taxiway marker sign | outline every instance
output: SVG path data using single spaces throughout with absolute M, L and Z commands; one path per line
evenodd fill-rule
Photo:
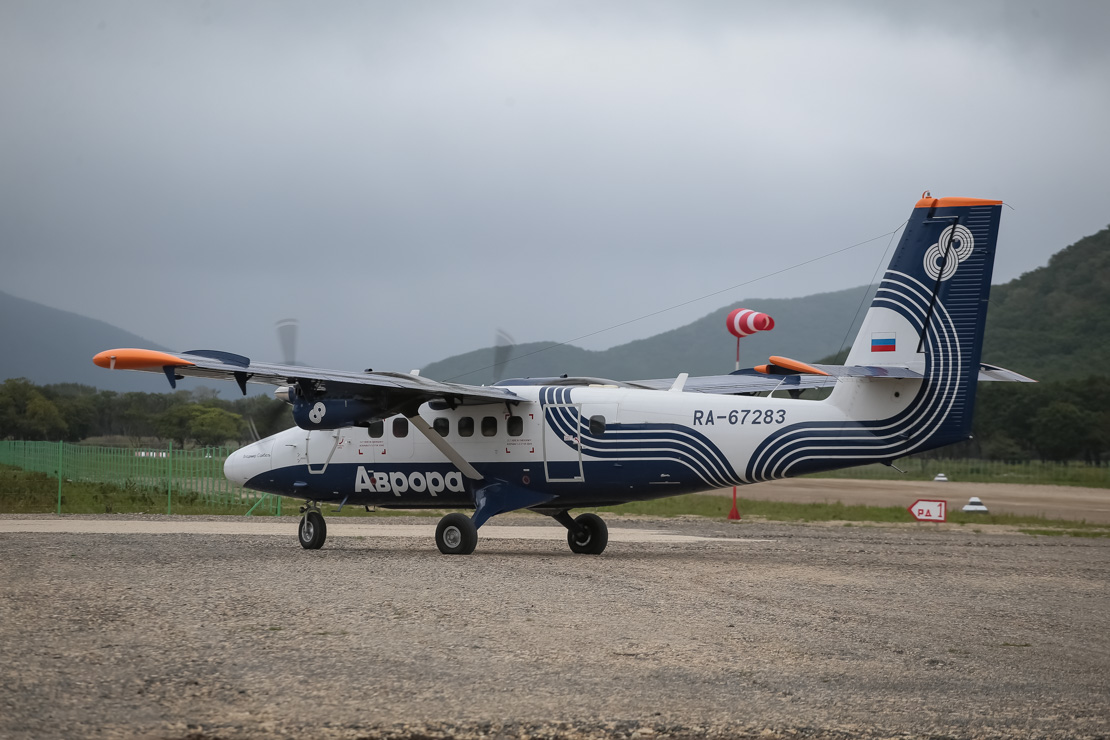
M 917 500 L 907 509 L 917 521 L 946 522 L 946 516 L 947 502 L 944 500 Z

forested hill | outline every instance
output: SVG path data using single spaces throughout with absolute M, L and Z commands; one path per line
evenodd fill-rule
M 1110 374 L 1110 289 L 1110 227 L 1082 239 L 1052 256 L 1047 265 L 1027 273 L 1007 284 L 992 286 L 983 357 L 985 361 L 1017 371 L 1039 380 L 1074 379 Z

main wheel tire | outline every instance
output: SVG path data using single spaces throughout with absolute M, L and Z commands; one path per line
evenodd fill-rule
M 608 536 L 607 527 L 603 520 L 595 514 L 589 513 L 584 513 L 575 518 L 575 522 L 582 533 L 577 538 L 574 531 L 568 530 L 568 544 L 573 552 L 581 554 L 601 554 L 607 546 Z
M 313 510 L 307 512 L 302 518 L 298 530 L 298 538 L 302 547 L 306 549 L 321 549 L 326 539 L 326 524 L 324 518 L 318 511 Z
M 458 513 L 452 513 L 443 517 L 438 524 L 435 537 L 437 546 L 441 553 L 448 555 L 470 555 L 474 550 L 477 543 L 477 530 L 472 520 L 464 514 Z

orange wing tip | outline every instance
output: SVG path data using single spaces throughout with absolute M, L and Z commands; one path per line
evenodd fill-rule
M 998 200 L 979 199 L 973 198 L 956 197 L 938 198 L 926 197 L 921 199 L 916 203 L 915 208 L 931 208 L 960 207 L 990 205 L 1002 205 L 1004 201 Z
M 811 374 L 828 376 L 829 373 L 802 362 L 779 356 L 771 356 L 768 361 L 774 365 L 803 374 Z
M 94 356 L 93 363 L 103 368 L 133 370 L 169 366 L 190 366 L 194 364 L 168 353 L 153 350 L 127 348 L 103 351 Z

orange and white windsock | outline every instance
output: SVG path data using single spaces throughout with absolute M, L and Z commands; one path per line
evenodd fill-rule
M 749 309 L 741 308 L 731 311 L 727 318 L 728 331 L 739 339 L 761 331 L 766 331 L 774 328 L 774 319 L 767 314 Z

